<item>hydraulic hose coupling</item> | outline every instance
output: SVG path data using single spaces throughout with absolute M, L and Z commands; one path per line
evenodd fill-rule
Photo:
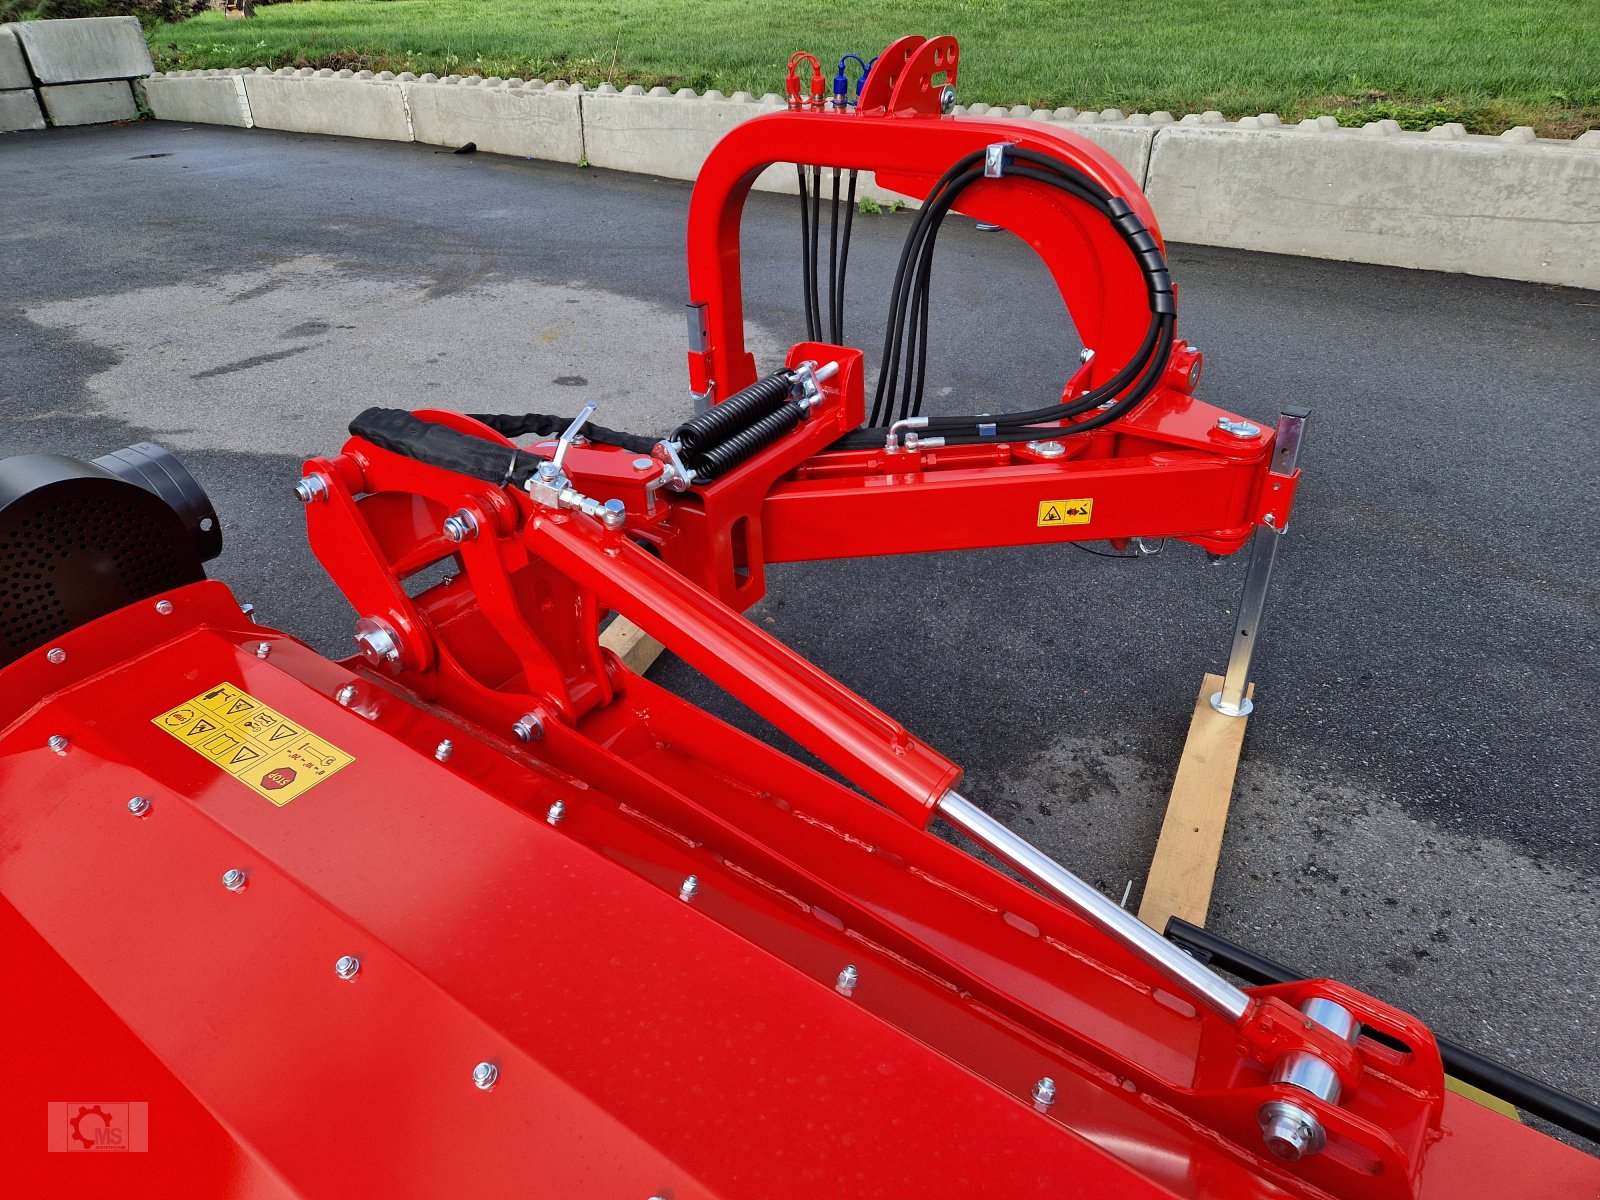
M 786 96 L 790 108 L 801 108 L 808 102 L 812 108 L 821 109 L 823 105 L 824 75 L 817 57 L 807 52 L 796 52 L 789 61 L 786 79 Z M 803 94 L 798 68 L 801 63 L 809 64 L 811 74 L 807 88 L 809 99 Z
M 1273 1100 L 1262 1105 L 1258 1112 L 1258 1118 L 1267 1147 L 1275 1155 L 1290 1162 L 1321 1152 L 1326 1143 L 1326 1134 L 1316 1116 L 1300 1105 L 1288 1100 Z M 1338 1073 L 1318 1056 L 1306 1051 L 1295 1051 L 1279 1061 L 1272 1075 L 1272 1082 L 1294 1086 L 1330 1104 L 1336 1104 L 1342 1094 Z M 1301 1005 L 1301 1012 L 1309 1022 L 1314 1022 L 1353 1045 L 1359 1037 L 1360 1025 L 1352 1013 L 1335 1001 L 1314 997 Z
M 884 449 L 887 454 L 895 454 L 903 451 L 910 453 L 925 449 L 932 449 L 945 445 L 946 439 L 942 437 L 921 437 L 917 431 L 928 428 L 930 418 L 919 416 L 897 420 L 889 426 Z
M 868 70 L 867 65 L 858 55 L 848 54 L 839 60 L 836 73 L 832 80 L 833 105 L 837 111 L 852 107 L 858 103 Z M 860 73 L 857 78 L 855 96 L 851 98 L 847 73 L 847 64 L 853 60 L 860 68 Z

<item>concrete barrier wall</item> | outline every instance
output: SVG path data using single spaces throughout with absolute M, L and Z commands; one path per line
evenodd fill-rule
M 1600 288 L 1600 149 L 1579 148 L 1512 133 L 1499 137 L 1471 136 L 1448 126 L 1429 135 L 1403 133 L 1390 121 L 1350 131 L 1329 123 L 1286 128 L 1171 128 L 1154 142 L 1146 188 L 1167 238 L 1176 241 Z
M 1148 193 L 1168 240 L 1600 288 L 1600 129 L 1569 142 L 1539 139 L 1527 128 L 1496 137 L 1473 136 L 1450 124 L 1422 133 L 1402 132 L 1390 121 L 1347 131 L 1329 116 L 1288 127 L 1270 113 L 1229 123 L 1215 112 L 1185 116 L 977 106 L 957 109 L 955 115 L 1049 122 L 1108 150 Z M 779 97 L 574 86 L 556 82 L 256 68 L 152 75 L 140 87 L 150 111 L 159 119 L 459 146 L 471 142 L 486 151 L 692 180 L 717 141 L 737 123 L 784 107 Z M 761 190 L 794 193 L 793 168 L 773 167 L 757 181 Z M 38 120 L 0 88 L 0 125 Z M 898 198 L 862 176 L 858 196 L 883 202 Z M 6 39 L 0 37 L 0 81 L 7 79 Z
M 262 128 L 395 141 L 413 141 L 402 88 L 393 78 L 355 78 L 354 73 L 284 69 L 277 72 L 250 73 L 242 76 L 252 125 Z
M 76 126 L 137 119 L 139 114 L 134 95 L 127 80 L 40 86 L 38 95 L 53 126 Z
M 415 141 L 458 148 L 470 142 L 485 152 L 576 164 L 584 160 L 585 139 L 581 108 L 582 95 L 553 85 L 530 86 L 519 80 L 463 78 L 441 80 L 426 74 L 418 80 L 401 83 Z
M 139 20 L 135 16 L 18 22 L 7 27 L 17 35 L 36 80 L 42 84 L 76 83 L 142 77 L 154 71 L 152 62 Z

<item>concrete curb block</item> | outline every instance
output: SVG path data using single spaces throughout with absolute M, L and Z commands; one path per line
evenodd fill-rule
M 21 48 L 11 25 L 0 25 L 0 91 L 31 88 L 34 84 Z
M 584 159 L 585 142 L 580 95 L 528 86 L 524 81 L 495 79 L 447 82 L 425 76 L 420 80 L 401 84 L 415 142 L 458 148 L 470 142 L 483 152 L 577 164 Z
M 314 72 L 308 69 L 298 72 L 285 70 L 275 73 L 243 75 L 243 83 L 251 121 L 255 127 L 307 133 L 325 134 L 381 140 L 413 141 L 402 85 L 397 82 L 336 77 L 333 71 Z
M 52 125 L 61 127 L 106 123 L 138 119 L 139 113 L 130 83 L 125 80 L 42 86 L 38 89 L 40 99 Z
M 1068 129 L 1112 153 L 1148 194 L 1169 240 L 1600 289 L 1600 130 L 1568 142 L 1536 138 L 1531 129 L 1514 129 L 1498 137 L 1469 135 L 1457 124 L 1404 133 L 1390 120 L 1348 130 L 1328 116 L 1286 126 L 1274 113 L 1228 122 L 1217 112 L 1184 115 L 975 106 L 956 108 L 956 115 L 1046 122 Z M 740 121 L 784 108 L 781 97 L 602 87 L 529 81 L 338 72 L 255 70 L 154 75 L 145 88 L 154 112 L 165 81 L 243 77 L 247 120 L 261 127 L 456 146 L 474 141 L 482 150 L 692 180 L 715 142 Z M 793 167 L 777 166 L 760 176 L 758 190 L 793 194 L 797 189 Z M 863 175 L 857 197 L 885 203 L 905 198 L 878 188 Z M 177 120 L 205 121 L 198 99 Z
M 251 128 L 254 124 L 242 75 L 209 72 L 202 76 L 153 76 L 137 85 L 145 105 L 157 120 Z
M 1600 288 L 1600 151 L 1522 136 L 1472 136 L 1459 131 L 1404 134 L 1391 121 L 1352 130 L 1310 123 L 1303 128 L 1175 127 L 1162 132 L 1153 147 L 1146 189 L 1166 237 L 1174 241 Z
M 37 96 L 31 89 L 0 91 L 0 132 L 11 132 L 43 130 L 46 126 Z
M 34 77 L 41 84 L 59 84 L 135 78 L 149 75 L 154 69 L 139 19 L 130 16 L 28 21 L 9 25 L 23 48 Z

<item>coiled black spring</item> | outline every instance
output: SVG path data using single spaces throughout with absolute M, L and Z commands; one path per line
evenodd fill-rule
M 786 401 L 792 386 L 792 374 L 785 370 L 768 375 L 685 422 L 675 429 L 671 436 L 679 445 L 682 451 L 693 452 L 720 442 L 736 430 L 778 409 Z
M 803 404 L 789 403 L 763 417 L 716 445 L 698 453 L 693 464 L 696 470 L 696 483 L 706 483 L 745 461 L 795 428 L 805 413 Z

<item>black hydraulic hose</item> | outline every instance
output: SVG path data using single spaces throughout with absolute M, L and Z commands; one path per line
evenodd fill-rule
M 698 452 L 694 459 L 695 483 L 706 483 L 747 460 L 794 428 L 804 416 L 805 410 L 800 403 L 787 403 L 716 444 Z
M 824 328 L 821 317 L 818 272 L 818 262 L 820 250 L 820 211 L 822 184 L 822 167 L 818 165 L 813 167 L 810 226 L 810 247 L 808 265 L 809 295 L 810 311 L 808 317 L 808 327 L 811 331 L 810 340 L 821 340 Z
M 829 309 L 829 339 L 835 346 L 841 343 L 839 304 L 838 273 L 839 264 L 838 251 L 840 192 L 840 169 L 834 166 L 832 174 L 832 205 L 831 210 L 828 277 Z
M 808 207 L 808 194 L 805 165 L 796 163 L 800 210 L 802 243 L 801 252 L 801 262 L 803 293 L 803 307 L 806 324 L 807 340 L 815 340 L 818 332 L 813 321 L 813 306 L 812 289 L 815 277 L 812 270 L 811 235 Z
M 733 433 L 778 409 L 786 400 L 793 385 L 789 371 L 779 371 L 768 375 L 681 424 L 670 435 L 685 452 L 697 452 L 726 438 Z
M 1435 1037 L 1446 1071 L 1456 1078 L 1562 1128 L 1600 1143 L 1600 1108 L 1449 1040 Z M 1183 919 L 1169 918 L 1163 936 L 1200 958 L 1255 985 L 1297 982 L 1309 977 Z
M 853 168 L 849 173 L 843 232 L 839 260 L 835 306 L 839 321 L 834 336 L 834 344 L 842 346 L 844 337 L 844 318 L 846 289 L 845 285 L 848 263 L 853 216 L 856 206 L 857 180 L 858 172 Z
M 1152 236 L 1126 202 L 1065 163 L 1025 148 L 1009 147 L 1014 159 L 1007 173 L 1067 192 L 1106 216 L 1135 257 L 1148 287 L 1153 320 L 1140 349 L 1115 377 L 1074 402 L 984 419 L 984 424 L 1016 425 L 1080 415 L 1105 404 L 1142 374 L 1146 377 L 1136 391 L 1090 419 L 1058 431 L 1080 432 L 1099 427 L 1118 418 L 1153 389 L 1171 352 L 1174 299 L 1165 259 Z M 982 173 L 962 166 L 982 156 L 975 153 L 957 163 L 933 189 L 906 241 L 895 283 L 895 298 L 873 413 L 874 426 L 885 414 L 880 404 L 885 393 L 892 398 L 899 375 L 901 342 L 918 357 L 919 377 L 925 370 L 926 346 L 927 270 L 939 224 L 960 192 Z M 907 379 L 901 400 L 901 418 L 920 410 L 923 381 Z M 976 423 L 974 418 L 943 418 L 929 426 L 955 429 Z M 914 311 L 918 322 L 906 335 L 906 317 Z M 1150 350 L 1155 350 L 1158 369 L 1148 373 Z M 912 268 L 909 279 L 905 269 L 909 262 Z

